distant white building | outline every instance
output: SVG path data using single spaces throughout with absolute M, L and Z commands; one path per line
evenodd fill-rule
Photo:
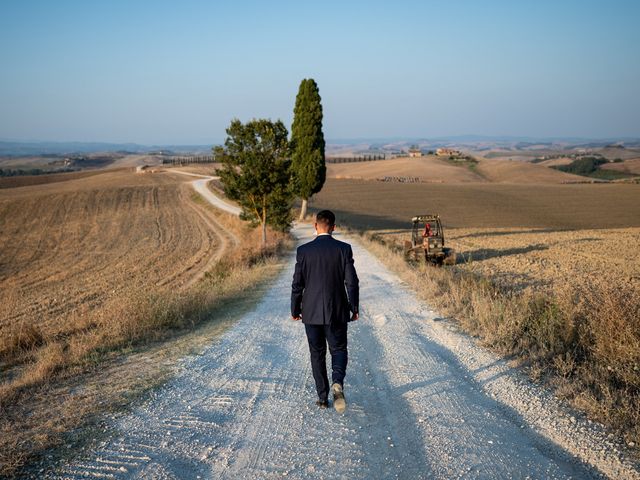
M 420 149 L 416 148 L 410 148 L 408 152 L 410 158 L 411 157 L 420 157 L 422 156 L 422 152 Z
M 458 150 L 447 148 L 438 148 L 436 151 L 436 155 L 439 156 L 460 156 L 461 154 L 462 153 Z

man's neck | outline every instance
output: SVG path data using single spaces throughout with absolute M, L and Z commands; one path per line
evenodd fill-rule
M 317 236 L 320 236 L 327 235 L 331 236 L 331 233 L 329 232 L 317 232 Z

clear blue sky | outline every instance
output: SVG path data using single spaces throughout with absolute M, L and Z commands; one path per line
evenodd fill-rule
M 325 112 L 324 133 L 328 139 L 367 137 L 428 137 L 465 134 L 533 136 L 640 137 L 640 1 L 474 1 L 254 1 L 55 1 L 1 0 L 0 5 L 0 139 L 129 142 L 165 144 L 213 143 L 224 139 L 226 127 L 234 116 L 244 121 L 254 117 L 281 118 L 289 128 L 299 80 L 310 77 L 318 82 Z

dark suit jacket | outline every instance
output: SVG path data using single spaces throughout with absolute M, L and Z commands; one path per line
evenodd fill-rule
M 355 270 L 351 245 L 334 239 L 331 235 L 320 235 L 314 240 L 297 248 L 296 262 L 292 285 L 291 308 L 292 317 L 296 317 L 302 314 L 302 322 L 306 324 L 318 325 L 349 321 L 351 316 L 350 312 L 357 313 L 359 297 L 359 281 Z

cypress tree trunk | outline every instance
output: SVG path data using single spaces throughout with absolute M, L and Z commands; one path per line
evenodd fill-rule
M 305 218 L 307 213 L 308 199 L 304 198 L 303 197 L 302 202 L 300 214 L 299 221 L 304 221 L 304 217 Z

